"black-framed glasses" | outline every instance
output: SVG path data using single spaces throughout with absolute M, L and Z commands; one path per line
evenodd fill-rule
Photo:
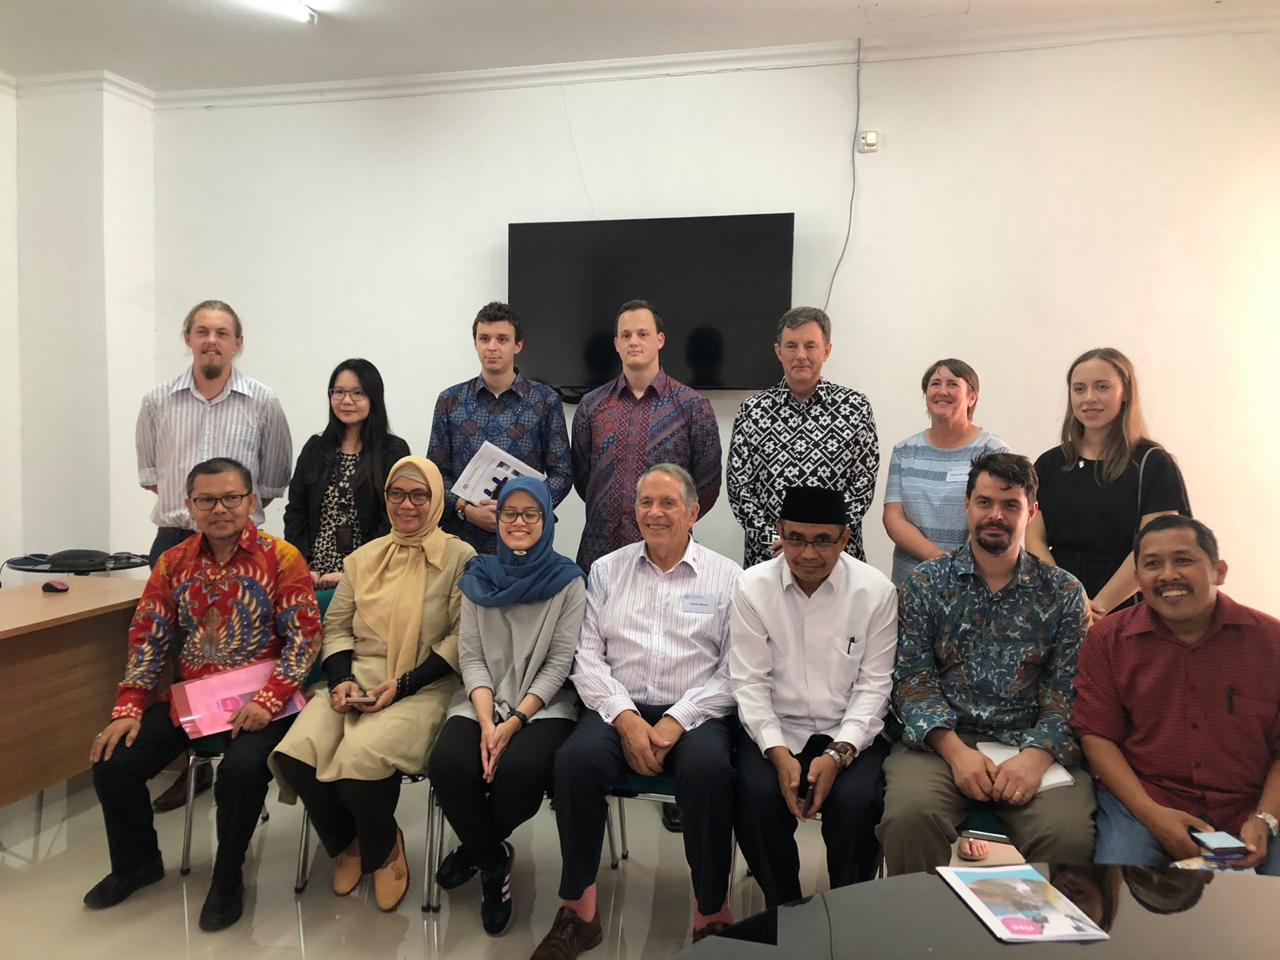
M 367 398 L 367 394 L 361 389 L 348 390 L 343 388 L 334 387 L 329 389 L 328 393 L 331 399 L 341 402 L 349 397 L 354 402 L 359 402 Z
M 518 518 L 522 518 L 526 523 L 531 525 L 541 522 L 544 516 L 543 511 L 535 507 L 531 507 L 520 510 L 506 506 L 498 512 L 498 517 L 503 523 L 510 524 L 514 523 Z
M 791 533 L 782 537 L 782 542 L 785 546 L 798 551 L 802 551 L 807 547 L 811 546 L 819 553 L 829 552 L 840 547 L 840 539 L 834 539 L 827 535 L 822 534 L 812 539 L 806 538 L 797 533 Z
M 204 495 L 192 497 L 191 501 L 197 509 L 205 512 L 210 511 L 219 503 L 230 510 L 238 507 L 251 494 L 247 493 L 230 493 L 219 497 Z
M 414 506 L 422 506 L 431 500 L 430 491 L 418 489 L 407 491 L 397 488 L 390 488 L 385 491 L 386 499 L 393 504 L 401 504 L 407 497 Z

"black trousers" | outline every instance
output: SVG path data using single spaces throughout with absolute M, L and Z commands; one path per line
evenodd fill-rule
M 794 836 L 798 823 L 785 804 L 774 766 L 744 729 L 740 736 L 735 768 L 737 840 L 770 908 L 802 898 L 799 855 Z M 845 771 L 839 773 L 821 810 L 821 827 L 831 888 L 875 878 L 879 848 L 875 830 L 883 811 L 884 781 L 882 769 L 890 744 L 878 737 Z M 830 737 L 813 735 L 796 757 L 801 766 L 800 795 L 807 793 L 809 765 L 832 741 Z
M 707 915 L 720 910 L 726 900 L 732 856 L 733 816 L 733 782 L 732 759 L 736 719 L 716 717 L 684 734 L 667 755 L 664 771 L 676 777 L 676 801 L 684 812 L 683 840 L 699 911 Z M 567 900 L 578 899 L 597 877 L 606 820 L 608 793 L 629 770 L 617 730 L 594 711 L 585 711 L 555 759 L 555 807 L 562 857 L 561 897 Z M 650 724 L 658 722 L 667 706 L 638 705 L 639 714 Z
M 511 739 L 499 760 L 492 784 L 483 782 L 479 723 L 467 717 L 455 716 L 447 720 L 435 744 L 428 765 L 428 775 L 445 814 L 460 839 L 465 856 L 485 873 L 500 869 L 506 859 L 501 845 L 518 826 L 536 815 L 545 793 L 552 787 L 555 754 L 576 726 L 574 720 L 551 718 L 537 719 Z
M 110 759 L 93 765 L 94 784 L 104 816 L 112 868 L 114 873 L 128 875 L 160 856 L 147 782 L 188 749 L 190 741 L 182 728 L 171 723 L 168 703 L 153 703 L 144 713 L 139 734 L 131 747 L 120 739 Z M 225 750 L 218 765 L 214 790 L 218 844 L 213 873 L 213 884 L 228 890 L 240 882 L 242 864 L 265 800 L 271 776 L 266 760 L 292 724 L 293 716 L 270 722 L 263 730 L 225 737 Z
M 363 872 L 369 873 L 383 866 L 396 844 L 398 828 L 395 818 L 401 787 L 401 776 L 398 772 L 380 780 L 367 781 L 348 779 L 319 782 L 315 767 L 282 753 L 275 758 L 283 777 L 302 800 L 312 824 L 330 857 L 335 857 L 347 849 L 358 838 Z

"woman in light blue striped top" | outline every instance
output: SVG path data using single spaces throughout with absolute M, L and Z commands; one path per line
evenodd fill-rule
M 979 379 L 972 366 L 950 357 L 933 363 L 925 372 L 921 384 L 932 426 L 898 443 L 893 449 L 886 488 L 883 518 L 885 529 L 895 544 L 892 579 L 899 586 L 917 564 L 955 550 L 968 539 L 964 500 L 971 460 L 983 454 L 1008 450 L 1004 441 L 971 422 L 979 393 Z

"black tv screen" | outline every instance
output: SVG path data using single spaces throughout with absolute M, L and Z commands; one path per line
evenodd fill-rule
M 617 308 L 628 299 L 641 298 L 653 303 L 663 318 L 666 339 L 661 366 L 676 379 L 701 389 L 757 389 L 776 383 L 782 376 L 772 347 L 778 320 L 791 306 L 794 213 L 725 216 L 509 224 L 508 261 L 508 300 L 525 321 L 526 343 L 516 362 L 524 374 L 556 387 L 570 401 L 617 376 L 622 368 L 612 342 Z

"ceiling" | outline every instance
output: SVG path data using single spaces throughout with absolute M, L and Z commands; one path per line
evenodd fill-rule
M 890 41 L 945 37 L 958 34 L 1141 20 L 1253 16 L 1280 12 L 1280 0 L 309 0 L 320 19 L 309 27 L 255 9 L 255 0 L 0 0 L 0 70 L 20 79 L 51 74 L 107 70 L 157 91 L 335 81 L 756 48 L 874 38 Z

